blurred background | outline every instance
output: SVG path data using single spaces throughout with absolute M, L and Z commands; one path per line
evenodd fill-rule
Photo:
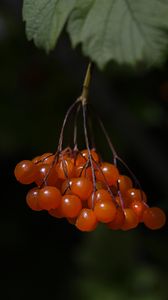
M 26 40 L 24 24 L 21 17 L 22 1 L 10 0 L 1 0 L 0 5 L 0 117 L 1 122 L 0 131 L 0 170 L 1 182 L 0 241 L 1 299 L 54 299 L 121 300 L 168 300 L 168 248 L 167 225 L 160 231 L 151 231 L 140 225 L 137 229 L 126 232 L 111 231 L 101 226 L 93 233 L 82 233 L 78 231 L 64 220 L 57 220 L 43 212 L 37 213 L 32 211 L 26 206 L 25 199 L 26 194 L 30 187 L 20 185 L 13 176 L 13 171 L 16 164 L 23 159 L 30 159 L 45 152 L 55 152 L 63 118 L 67 109 L 79 95 L 88 60 L 82 56 L 80 49 L 72 50 L 68 36 L 64 31 L 55 50 L 48 57 L 43 50 L 36 49 L 33 43 Z M 168 129 L 168 62 L 160 69 L 144 70 L 141 66 L 137 71 L 112 65 L 104 72 L 94 69 L 90 98 L 93 105 L 102 119 L 119 154 L 128 164 L 138 178 L 144 190 L 147 194 L 150 205 L 156 205 L 168 212 L 168 178 L 167 173 L 168 161 L 167 157 L 168 149 L 167 137 Z M 105 160 L 111 160 L 111 156 L 99 130 L 95 130 L 99 149 Z

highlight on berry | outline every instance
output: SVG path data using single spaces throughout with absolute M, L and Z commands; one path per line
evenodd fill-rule
M 30 189 L 26 197 L 26 203 L 32 210 L 37 211 L 46 210 L 53 218 L 66 218 L 69 223 L 74 225 L 81 231 L 94 231 L 100 222 L 111 230 L 129 230 L 137 227 L 139 223 L 144 223 L 145 226 L 153 230 L 158 229 L 164 226 L 166 221 L 166 216 L 163 210 L 158 207 L 150 207 L 148 203 L 146 194 L 142 189 L 139 182 L 127 165 L 118 155 L 107 133 L 101 120 L 97 117 L 101 129 L 106 139 L 112 154 L 112 161 L 108 162 L 104 161 L 95 146 L 89 133 L 91 132 L 88 128 L 90 124 L 88 121 L 88 92 L 91 76 L 91 64 L 89 64 L 86 75 L 81 96 L 71 105 L 66 114 L 63 123 L 57 149 L 55 153 L 45 153 L 30 160 L 23 160 L 16 165 L 14 172 L 16 179 L 23 184 L 34 184 L 35 186 Z M 64 130 L 71 115 L 74 114 L 74 123 L 73 127 L 72 146 L 63 146 L 64 140 Z M 80 150 L 78 146 L 78 125 L 77 121 L 80 111 L 82 114 L 85 149 Z M 121 174 L 119 164 L 123 166 L 128 174 Z

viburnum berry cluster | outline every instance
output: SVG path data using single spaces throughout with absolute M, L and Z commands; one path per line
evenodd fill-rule
M 56 153 L 46 153 L 31 160 L 24 160 L 17 164 L 14 171 L 16 179 L 23 184 L 33 184 L 37 185 L 29 191 L 26 197 L 26 202 L 31 209 L 37 211 L 45 210 L 52 216 L 56 218 L 66 218 L 70 223 L 75 225 L 80 231 L 92 231 L 97 228 L 98 223 L 104 223 L 109 229 L 116 230 L 128 230 L 137 227 L 142 221 L 149 229 L 159 229 L 166 223 L 166 216 L 162 209 L 155 207 L 149 207 L 147 200 L 147 196 L 141 188 L 138 181 L 122 159 L 118 156 L 110 140 L 100 119 L 99 118 L 100 125 L 104 133 L 113 154 L 113 162 L 104 162 L 95 147 L 90 147 L 88 135 L 87 112 L 87 105 L 88 87 L 90 82 L 91 68 L 89 64 L 85 79 L 82 94 L 73 104 L 67 112 L 64 120 Z M 74 124 L 73 147 L 67 147 L 63 148 L 63 138 L 65 126 L 70 114 L 75 110 L 76 111 Z M 77 142 L 77 130 L 76 117 L 81 109 L 82 111 L 85 142 L 86 146 L 84 150 L 79 150 Z M 118 162 L 122 163 L 130 173 L 131 177 L 120 173 L 118 166 Z

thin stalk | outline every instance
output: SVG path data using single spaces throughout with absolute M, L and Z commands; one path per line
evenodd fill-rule
M 83 86 L 81 97 L 82 102 L 86 102 L 88 99 L 88 94 L 90 85 L 92 72 L 93 66 L 92 62 L 90 62 L 87 68 L 87 69 L 84 81 Z
M 88 151 L 88 157 L 91 168 L 92 173 L 93 187 L 93 194 L 95 194 L 96 190 L 96 180 L 94 168 L 93 163 L 92 157 L 89 144 L 88 134 L 87 130 L 86 113 L 86 103 L 84 103 L 82 104 L 83 118 L 83 124 L 84 132 L 86 147 Z M 92 203 L 92 210 L 94 206 L 94 198 L 93 196 Z

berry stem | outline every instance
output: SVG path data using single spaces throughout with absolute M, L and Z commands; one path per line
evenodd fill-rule
M 97 192 L 96 191 L 96 182 L 95 171 L 94 169 L 92 157 L 89 144 L 88 134 L 87 130 L 86 113 L 86 107 L 87 103 L 86 102 L 82 102 L 82 106 L 83 118 L 83 122 L 84 132 L 86 147 L 88 151 L 88 157 L 91 168 L 92 173 L 93 187 L 93 193 Z M 93 199 L 92 208 L 93 210 L 94 204 L 94 196 Z
M 84 81 L 83 86 L 81 97 L 80 97 L 82 102 L 87 102 L 88 98 L 88 94 L 91 80 L 91 77 L 93 66 L 92 62 L 90 62 L 87 68 L 87 69 Z

